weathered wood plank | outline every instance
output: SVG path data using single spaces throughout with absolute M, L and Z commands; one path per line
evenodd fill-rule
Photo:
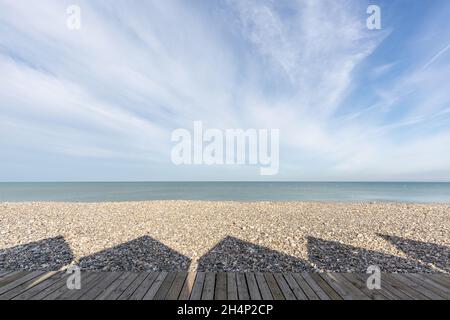
M 44 272 L 38 276 L 27 281 L 1 295 L 0 296 L 0 300 L 9 300 L 23 293 L 37 285 L 48 279 L 56 274 L 56 272 Z
M 135 273 L 129 272 L 125 272 L 115 281 L 114 281 L 112 285 L 105 290 L 105 292 L 100 294 L 97 298 L 99 300 L 117 300 L 121 295 L 128 287 L 137 277 L 138 275 Z
M 227 300 L 227 274 L 222 272 L 221 272 L 217 274 L 216 281 L 216 285 L 215 289 L 214 298 L 216 300 Z
M 329 295 L 326 290 L 323 289 L 321 285 L 319 285 L 315 278 L 313 278 L 312 274 L 306 273 L 302 273 L 301 275 L 303 279 L 304 279 L 314 292 L 320 299 L 321 300 L 330 300 L 332 299 Z M 319 282 L 323 282 L 323 280 L 319 277 L 318 276 Z M 336 294 L 337 296 L 337 300 L 341 298 Z M 334 289 L 333 291 L 331 287 L 330 289 L 334 294 Z M 328 285 L 325 286 L 329 287 Z
M 405 285 L 411 289 L 416 291 L 430 299 L 435 300 L 443 300 L 444 298 L 436 294 L 432 291 L 421 285 L 413 281 L 403 274 L 396 274 L 395 277 Z
M 193 300 L 200 300 L 202 294 L 205 277 L 205 272 L 198 272 L 196 277 L 195 281 L 191 294 L 190 299 Z
M 139 273 L 132 283 L 127 287 L 117 299 L 118 300 L 129 300 L 130 298 L 137 289 L 141 284 L 149 275 L 149 273 Z
M 273 300 L 273 297 L 269 287 L 263 274 L 261 273 L 256 273 L 255 276 L 261 295 L 263 300 Z
M 65 288 L 69 275 L 64 273 L 58 281 L 52 284 L 36 294 L 29 298 L 31 300 L 41 300 L 48 296 L 50 294 L 62 287 L 64 286 Z
M 315 293 L 313 289 L 309 286 L 305 279 L 300 275 L 302 274 L 294 273 L 293 272 L 292 276 L 296 281 L 309 300 L 320 300 L 319 296 Z M 327 299 L 329 297 L 325 295 Z
M 0 300 L 41 300 L 80 300 L 149 299 L 191 299 L 195 300 L 206 299 L 224 300 L 229 299 L 253 300 L 292 299 L 304 300 L 309 299 L 350 299 L 395 300 L 400 299 L 441 300 L 450 298 L 450 278 L 443 274 L 381 274 L 381 290 L 371 290 L 366 286 L 367 275 L 355 273 L 329 273 L 325 274 L 307 273 L 300 274 L 292 273 L 212 273 L 163 272 L 159 273 L 100 272 L 88 272 L 82 271 L 82 290 L 68 290 L 66 282 L 68 275 L 63 272 L 11 272 L 2 277 L 3 285 L 0 289 Z
M 7 285 L 12 282 L 26 275 L 28 273 L 24 271 L 15 271 L 10 273 L 9 273 L 0 279 L 0 288 Z
M 168 272 L 161 272 L 158 276 L 153 283 L 150 288 L 145 295 L 144 294 L 143 300 L 153 300 L 168 275 Z
M 344 288 L 349 294 L 352 297 L 351 300 L 370 300 L 369 296 L 368 296 L 356 286 L 352 284 L 349 280 L 340 273 L 331 273 L 327 276 L 338 283 L 340 287 Z
M 308 300 L 307 296 L 306 295 L 301 288 L 292 275 L 293 274 L 287 273 L 283 275 L 287 283 L 294 294 L 297 300 Z
M 274 276 L 275 280 L 277 281 L 278 285 L 282 292 L 286 300 L 296 300 L 296 298 L 285 279 L 281 273 L 275 273 Z
M 147 293 L 151 286 L 154 282 L 159 274 L 158 272 L 150 272 L 152 273 L 148 273 L 148 275 L 141 283 L 131 296 L 130 295 L 129 300 L 142 300 L 146 293 Z
M 29 300 L 34 296 L 45 290 L 47 288 L 56 283 L 60 281 L 64 275 L 64 273 L 62 272 L 58 272 L 54 274 L 54 275 L 35 286 L 27 290 L 13 298 L 12 300 Z
M 179 297 L 179 300 L 189 300 L 195 281 L 197 274 L 196 272 L 189 272 L 185 281 Z
M 411 300 L 412 298 L 408 295 L 406 294 L 402 291 L 398 289 L 396 285 L 392 285 L 390 281 L 388 281 L 388 280 L 384 273 L 382 273 L 381 276 L 381 283 L 383 290 L 388 292 L 397 297 L 397 300 Z
M 175 278 L 165 298 L 167 300 L 177 300 L 179 297 L 185 281 L 187 277 L 187 272 L 181 272 L 177 273 Z
M 274 277 L 273 274 L 268 273 L 264 273 L 264 276 L 266 280 L 268 286 L 272 294 L 274 300 L 285 300 L 285 298 Z
M 176 275 L 176 273 L 169 273 L 164 280 L 159 289 L 155 295 L 153 299 L 154 300 L 164 300 L 166 297 L 175 279 Z
M 123 272 L 108 272 L 105 278 L 101 281 L 97 281 L 94 286 L 79 298 L 79 300 L 93 300 L 99 295 L 104 292 L 105 289 L 110 285 L 117 279 L 119 278 L 122 273 Z
M 436 282 L 441 283 L 439 284 L 443 285 L 447 287 L 450 287 L 450 274 L 436 273 L 434 274 L 427 274 L 427 277 L 431 279 Z
M 216 274 L 213 272 L 207 272 L 205 276 L 205 280 L 201 299 L 204 300 L 212 300 L 214 299 L 215 281 Z
M 258 287 L 256 279 L 254 273 L 247 273 L 245 274 L 246 278 L 249 292 L 250 299 L 253 300 L 262 300 L 262 297 Z
M 401 299 L 408 300 L 428 300 L 430 299 L 420 293 L 410 288 L 404 284 L 395 277 L 394 277 L 390 274 L 384 274 L 383 279 L 388 283 L 396 290 L 401 292 L 405 295 Z
M 109 296 L 115 295 L 112 293 L 119 288 L 118 287 L 124 282 L 126 278 L 127 278 L 132 274 L 127 272 L 122 272 L 116 280 L 115 280 L 108 286 L 99 292 L 99 293 L 95 299 L 96 300 L 107 300 Z M 116 298 L 112 298 L 108 300 L 112 300 Z
M 6 276 L 12 272 L 14 271 L 1 270 L 3 271 L 0 271 L 0 279 Z
M 47 288 L 49 289 L 43 291 L 48 292 L 44 297 L 41 293 L 32 298 L 34 299 L 51 300 L 55 300 L 60 296 L 69 291 L 70 291 L 67 287 L 67 283 L 68 277 L 71 275 L 66 275 L 63 279 L 65 280 L 60 282 L 59 282 L 57 287 L 55 288 Z M 94 275 L 92 274 L 88 274 L 82 271 L 81 276 L 81 283 L 83 287 L 89 279 Z
M 250 297 L 248 289 L 247 284 L 244 273 L 237 273 L 236 276 L 236 280 L 238 295 L 239 300 L 250 300 Z
M 381 289 L 372 289 L 372 290 L 367 287 L 367 280 L 369 275 L 368 274 L 364 276 L 360 274 L 356 273 L 344 273 L 343 276 L 347 278 L 352 284 L 362 291 L 369 297 L 373 300 L 396 300 L 399 298 L 387 290 L 384 285 L 382 277 L 381 278 Z
M 227 296 L 228 300 L 238 300 L 237 282 L 236 279 L 236 273 L 227 273 Z
M 34 271 L 36 272 L 24 273 L 26 274 L 21 274 L 21 276 L 13 281 L 11 281 L 4 285 L 0 288 L 0 297 L 9 291 L 14 289 L 15 288 L 20 286 L 28 281 L 40 276 L 45 273 L 42 271 Z
M 327 295 L 328 299 L 335 300 L 340 300 L 344 299 L 326 282 L 318 273 L 313 273 L 309 275 L 305 274 L 303 274 L 303 275 L 306 279 L 310 277 L 313 281 L 311 281 L 311 283 L 315 282 L 320 288 L 321 290 L 315 292 L 319 293 L 320 291 L 325 292 L 326 296 Z
M 425 287 L 445 299 L 449 299 L 450 297 L 450 287 L 445 287 L 422 274 L 408 274 L 407 277 Z
M 54 300 L 52 299 L 61 300 L 76 300 L 80 298 L 84 294 L 89 291 L 93 287 L 94 287 L 96 283 L 106 277 L 106 273 L 94 272 L 88 272 L 88 276 L 82 277 L 81 286 L 81 290 L 69 290 L 67 286 L 68 285 L 61 287 L 61 293 L 55 297 L 53 294 L 43 299 L 46 300 Z

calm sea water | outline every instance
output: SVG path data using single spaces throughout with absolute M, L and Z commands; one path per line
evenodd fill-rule
M 0 183 L 0 202 L 57 201 L 80 202 L 131 201 L 146 200 L 232 200 L 243 201 L 266 200 L 343 201 L 382 201 L 405 202 L 419 202 L 424 203 L 437 202 L 450 203 L 450 183 L 409 183 L 329 182 L 187 182 L 142 182 L 120 183 Z

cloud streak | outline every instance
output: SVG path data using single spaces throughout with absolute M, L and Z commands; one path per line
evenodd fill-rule
M 227 0 L 204 3 L 195 1 L 189 5 L 183 1 L 78 1 L 82 11 L 82 30 L 73 32 L 66 28 L 66 8 L 70 2 L 45 0 L 33 6 L 26 1 L 0 1 L 0 147 L 5 153 L 0 171 L 0 180 L 32 179 L 41 180 L 252 180 L 261 179 L 255 167 L 174 167 L 171 161 L 171 132 L 178 128 L 192 128 L 193 122 L 199 119 L 210 128 L 275 128 L 281 130 L 280 174 L 274 180 L 450 180 L 449 115 L 450 94 L 446 90 L 449 74 L 449 60 L 443 40 L 434 40 L 429 52 L 414 54 L 399 56 L 399 48 L 419 46 L 406 38 L 399 44 L 394 40 L 405 20 L 385 27 L 380 31 L 368 31 L 365 24 L 367 3 L 356 1 L 241 1 Z M 435 21 L 423 20 L 424 38 L 433 38 Z M 437 10 L 450 12 L 449 4 L 440 1 Z M 387 2 L 383 10 L 395 10 Z M 52 170 L 57 163 L 61 170 Z

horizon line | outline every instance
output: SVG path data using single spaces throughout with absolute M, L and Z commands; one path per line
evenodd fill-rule
M 450 181 L 415 180 L 408 181 L 402 180 L 394 180 L 390 181 L 386 180 L 276 180 L 272 181 L 252 180 L 153 180 L 127 180 L 119 181 L 121 180 L 87 181 L 83 181 L 78 181 L 0 181 L 0 184 L 13 183 L 209 183 L 278 183 L 450 183 Z

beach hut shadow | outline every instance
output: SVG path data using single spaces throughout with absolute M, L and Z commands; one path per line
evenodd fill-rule
M 38 241 L 12 247 L 0 250 L 0 270 L 12 270 L 16 271 L 20 270 L 27 271 L 53 271 L 58 270 L 71 263 L 74 257 L 70 247 L 62 236 L 57 236 L 57 237 L 45 239 Z
M 323 271 L 330 272 L 358 272 L 362 273 L 366 272 L 369 266 L 374 265 L 380 267 L 381 271 L 413 272 L 417 272 L 417 268 L 427 271 L 432 271 L 432 269 L 413 259 L 407 259 L 392 255 L 376 251 L 369 250 L 348 245 L 333 241 L 325 240 L 313 237 L 308 237 L 308 255 L 309 259 L 315 266 Z
M 83 270 L 122 271 L 131 271 L 135 272 L 142 271 L 146 272 L 157 271 L 184 271 L 188 270 L 191 260 L 187 257 L 170 248 L 162 243 L 148 236 L 144 236 L 136 239 L 82 258 L 77 265 Z
M 198 271 L 235 272 L 301 272 L 312 271 L 311 267 L 309 263 L 298 258 L 261 246 L 229 236 L 222 240 L 213 248 L 200 258 L 198 262 Z
M 405 253 L 409 258 L 419 261 L 429 266 L 431 265 L 441 270 L 446 272 L 450 272 L 450 247 L 445 246 L 431 243 L 408 239 L 396 236 L 379 234 L 377 235 L 388 241 L 398 249 Z

